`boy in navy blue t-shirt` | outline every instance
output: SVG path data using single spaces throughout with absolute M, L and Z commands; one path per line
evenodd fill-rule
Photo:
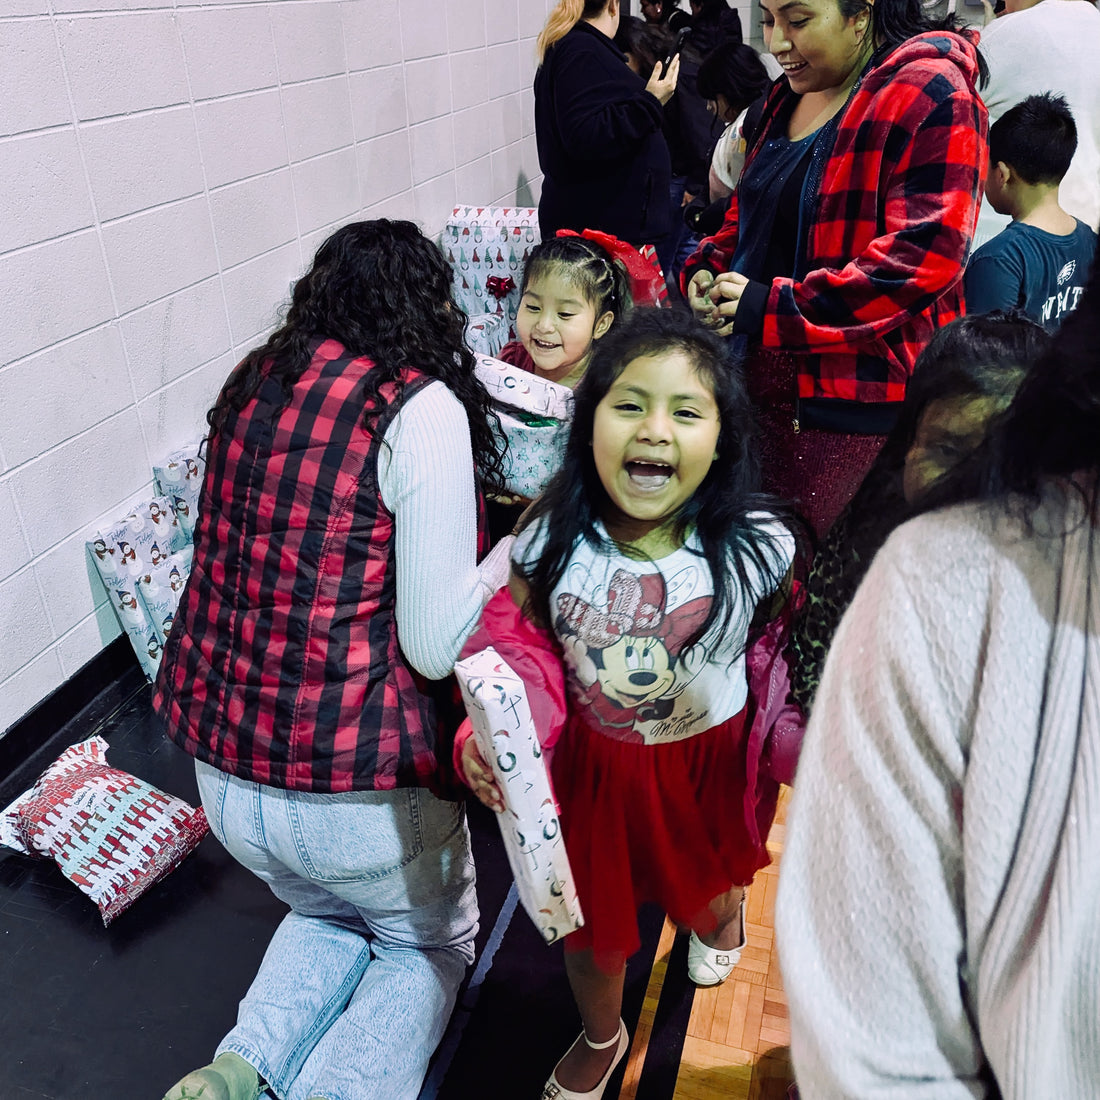
M 989 172 L 985 197 L 998 213 L 1011 215 L 1013 222 L 973 254 L 965 272 L 964 285 L 967 312 L 972 314 L 1017 308 L 1052 332 L 1076 306 L 1088 277 L 1097 243 L 1097 233 L 1059 207 L 1057 190 L 1074 154 L 1078 138 L 1072 114 L 1064 98 L 1048 93 L 1030 96 L 1005 113 L 989 130 Z

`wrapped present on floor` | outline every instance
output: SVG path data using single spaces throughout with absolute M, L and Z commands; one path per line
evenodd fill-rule
M 536 208 L 456 206 L 441 234 L 441 246 L 454 270 L 454 294 L 456 300 L 469 317 L 494 312 L 505 317 L 508 327 L 506 342 L 516 338 L 514 325 L 519 303 L 522 272 L 531 248 L 540 241 Z
M 583 918 L 562 836 L 549 776 L 531 717 L 524 683 L 491 646 L 457 663 L 455 670 L 480 753 L 492 767 L 506 805 L 498 820 L 521 903 L 549 944 L 582 926 Z
M 140 594 L 138 583 L 153 567 L 189 545 L 189 538 L 179 523 L 168 498 L 161 496 L 142 503 L 120 520 L 96 533 L 86 544 L 99 574 L 108 592 L 110 601 L 147 677 L 153 680 L 161 655 L 162 643 Z
M 25 855 L 53 859 L 66 877 L 96 903 L 105 926 L 177 866 L 200 842 L 208 830 L 204 812 L 128 773 L 107 765 L 107 742 L 97 736 L 65 750 L 39 777 L 33 786 L 0 812 L 0 843 Z
M 149 572 L 138 579 L 138 589 L 141 600 L 149 615 L 152 627 L 162 647 L 165 643 L 172 624 L 181 594 L 190 572 L 193 556 L 193 546 L 189 544 L 176 552 L 150 566 Z
M 158 493 L 170 498 L 179 521 L 189 540 L 193 538 L 194 527 L 198 513 L 198 506 L 205 465 L 200 453 L 201 444 L 195 443 L 179 449 L 171 454 L 161 463 L 153 466 L 153 473 Z
M 486 313 L 470 317 L 466 326 L 465 342 L 468 348 L 475 353 L 490 356 L 497 356 L 506 344 L 509 330 L 507 319 L 502 314 Z
M 562 462 L 573 413 L 573 393 L 568 388 L 486 355 L 478 355 L 475 374 L 489 392 L 508 446 L 504 461 L 505 483 L 509 492 L 531 500 L 539 495 Z

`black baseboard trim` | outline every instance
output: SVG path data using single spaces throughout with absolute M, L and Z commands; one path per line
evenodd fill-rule
M 108 717 L 148 683 L 137 662 L 129 639 L 124 634 L 110 643 L 75 674 L 12 726 L 0 738 L 0 808 L 8 804 L 52 759 L 51 755 L 35 771 L 36 757 L 42 756 L 66 735 L 74 742 L 89 736 Z

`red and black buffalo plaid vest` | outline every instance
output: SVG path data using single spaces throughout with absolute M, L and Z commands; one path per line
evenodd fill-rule
M 396 572 L 393 516 L 384 506 L 378 485 L 377 458 L 384 434 L 402 404 L 432 379 L 414 370 L 406 370 L 400 386 L 383 386 L 384 407 L 368 429 L 364 426 L 365 382 L 373 363 L 348 356 L 340 343 L 328 339 L 315 345 L 310 364 L 294 387 L 288 405 L 281 384 L 268 378 L 240 413 L 234 411 L 210 442 L 195 540 L 194 564 L 166 645 L 153 699 L 172 739 L 186 751 L 219 769 L 248 780 L 292 790 L 324 793 L 439 785 L 439 769 L 447 764 L 448 746 L 436 747 L 439 728 L 435 695 L 448 695 L 411 668 L 398 645 L 395 617 Z

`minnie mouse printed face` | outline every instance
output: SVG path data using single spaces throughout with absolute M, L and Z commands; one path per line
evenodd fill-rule
M 691 600 L 666 613 L 666 586 L 660 574 L 636 575 L 620 568 L 614 574 L 608 588 L 606 609 L 593 605 L 576 595 L 559 595 L 557 631 L 575 666 L 582 655 L 590 675 L 580 677 L 586 681 L 592 700 L 601 695 L 612 710 L 630 711 L 646 721 L 668 716 L 675 698 L 695 675 L 676 663 L 684 643 L 705 619 L 711 601 L 706 596 Z

